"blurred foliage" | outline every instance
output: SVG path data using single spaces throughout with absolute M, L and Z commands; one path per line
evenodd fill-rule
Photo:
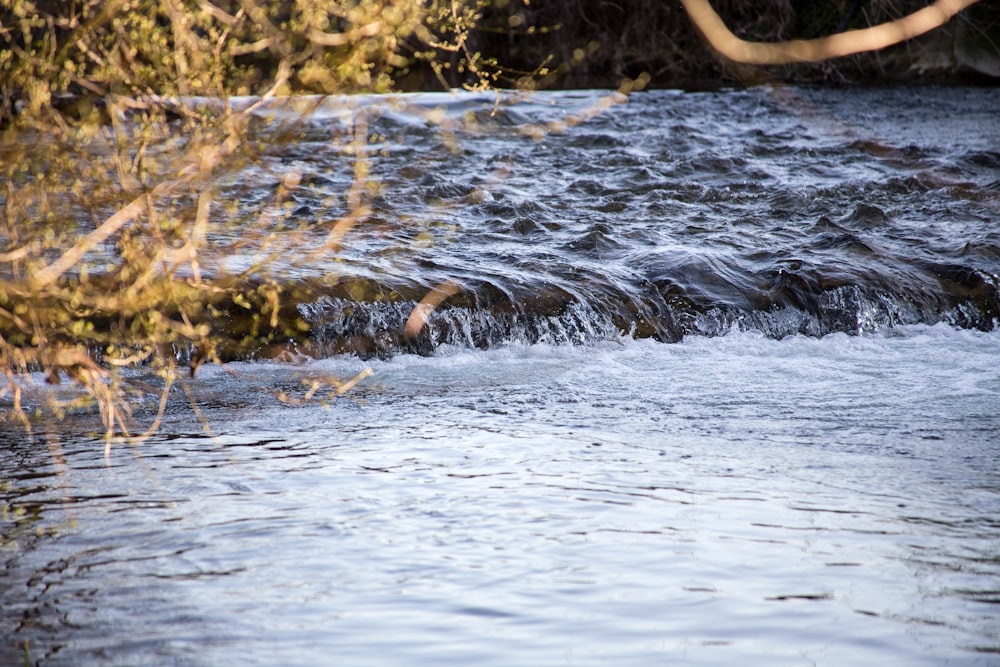
M 97 95 L 203 95 L 216 96 L 300 92 L 336 93 L 355 92 L 385 92 L 415 63 L 461 67 L 473 74 L 486 72 L 479 55 L 468 51 L 465 43 L 481 13 L 481 2 L 394 0 L 22 0 L 4 0 L 0 5 L 0 32 L 5 48 L 0 60 L 0 72 L 7 115 L 12 101 L 21 100 L 35 114 L 61 94 L 89 91 Z
M 108 436 L 131 433 L 134 407 L 159 393 L 160 416 L 171 386 L 204 362 L 271 354 L 307 339 L 308 327 L 294 306 L 308 297 L 287 273 L 290 265 L 333 261 L 343 236 L 365 215 L 371 189 L 367 130 L 363 114 L 329 141 L 354 171 L 341 216 L 335 220 L 294 223 L 282 214 L 283 204 L 302 176 L 292 171 L 272 176 L 277 183 L 271 201 L 249 207 L 220 196 L 220 188 L 249 165 L 259 164 L 262 138 L 254 128 L 256 107 L 271 97 L 306 92 L 329 94 L 388 91 L 415 66 L 477 90 L 494 85 L 499 67 L 469 47 L 469 37 L 481 15 L 482 2 L 436 0 L 4 0 L 0 1 L 0 372 L 7 377 L 0 394 L 9 415 L 31 430 L 32 410 L 58 417 L 69 411 L 97 405 Z M 53 384 L 68 376 L 82 392 L 62 399 L 46 391 L 44 406 L 25 399 L 39 375 Z M 271 147 L 297 139 L 297 126 L 294 121 L 269 128 Z M 245 104 L 229 103 L 236 96 L 251 96 Z M 228 260 L 235 256 L 245 260 L 235 269 Z

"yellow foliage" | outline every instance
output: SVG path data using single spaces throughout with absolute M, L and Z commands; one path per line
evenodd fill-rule
M 272 96 L 303 92 L 335 94 L 390 91 L 395 77 L 419 60 L 443 54 L 473 75 L 473 89 L 492 85 L 498 68 L 468 48 L 468 35 L 481 15 L 482 2 L 447 0 L 0 0 L 0 326 L 0 398 L 13 403 L 12 415 L 30 429 L 31 417 L 22 407 L 23 391 L 37 371 L 54 383 L 67 376 L 82 389 L 101 414 L 108 437 L 131 434 L 129 397 L 136 392 L 120 371 L 137 367 L 162 378 L 161 412 L 181 359 L 194 372 L 201 363 L 266 352 L 275 341 L 304 341 L 309 329 L 294 306 L 303 297 L 285 273 L 289 255 L 299 263 L 334 263 L 341 239 L 368 214 L 369 176 L 366 129 L 362 121 L 346 141 L 344 154 L 354 163 L 354 181 L 343 196 L 348 212 L 328 225 L 326 243 L 302 242 L 314 229 L 289 225 L 283 199 L 300 184 L 297 174 L 287 174 L 272 200 L 252 210 L 218 199 L 218 186 L 258 159 L 250 110 L 228 104 L 231 95 Z M 249 267 L 229 269 L 228 259 L 254 258 Z M 273 141 L 295 141 L 293 124 Z M 66 405 L 53 403 L 49 413 L 64 414 Z M 349 289 L 371 291 L 359 282 Z

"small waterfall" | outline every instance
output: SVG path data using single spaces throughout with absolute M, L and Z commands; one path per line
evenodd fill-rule
M 364 357 L 388 357 L 398 353 L 431 354 L 441 346 L 487 349 L 516 344 L 582 345 L 627 336 L 673 341 L 691 335 L 710 336 L 723 335 L 734 330 L 760 332 L 772 339 L 795 335 L 821 336 L 836 332 L 858 335 L 882 332 L 901 325 L 942 322 L 961 327 L 988 330 L 996 327 L 1000 290 L 985 291 L 981 301 L 899 294 L 873 290 L 854 285 L 845 285 L 811 294 L 810 299 L 794 303 L 775 303 L 759 308 L 741 308 L 726 304 L 697 304 L 677 297 L 667 300 L 658 294 L 619 294 L 613 299 L 605 293 L 593 301 L 567 300 L 556 308 L 544 298 L 545 308 L 533 308 L 531 303 L 470 298 L 459 305 L 445 304 L 430 312 L 420 333 L 412 339 L 403 334 L 405 324 L 417 301 L 355 301 L 339 296 L 321 297 L 314 302 L 299 304 L 299 311 L 311 327 L 311 335 L 322 354 L 352 353 Z
M 429 354 L 439 347 L 446 346 L 487 349 L 516 344 L 585 344 L 619 337 L 623 333 L 608 314 L 599 311 L 582 302 L 569 302 L 559 313 L 533 312 L 521 307 L 472 308 L 463 306 L 443 306 L 430 313 L 420 334 L 411 340 L 402 333 L 407 319 L 417 304 L 413 301 L 387 302 L 354 302 L 338 297 L 323 297 L 314 302 L 300 305 L 299 310 L 310 326 L 317 345 L 326 353 L 353 353 L 363 357 L 374 356 L 386 357 L 401 352 Z

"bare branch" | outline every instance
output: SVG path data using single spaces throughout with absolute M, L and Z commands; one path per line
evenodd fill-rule
M 360 39 L 377 36 L 384 28 L 383 22 L 377 21 L 371 23 L 358 27 L 346 32 L 338 33 L 327 33 L 314 28 L 308 30 L 308 39 L 317 45 L 333 47 L 342 46 L 361 40 Z
M 947 23 L 953 16 L 980 0 L 938 0 L 931 5 L 899 19 L 868 28 L 848 31 L 822 38 L 769 43 L 742 40 L 731 32 L 707 0 L 681 0 L 690 17 L 715 50 L 735 62 L 757 65 L 779 65 L 797 62 L 815 62 L 888 47 L 916 37 Z
M 180 171 L 178 179 L 161 183 L 149 193 L 141 195 L 101 223 L 96 229 L 78 240 L 76 244 L 47 266 L 37 272 L 32 278 L 33 289 L 41 289 L 53 283 L 74 266 L 92 249 L 105 241 L 126 225 L 147 211 L 151 200 L 176 191 L 199 177 L 209 174 L 231 154 L 236 147 L 236 142 L 230 141 L 218 147 L 206 147 L 197 152 L 193 162 Z
M 451 281 L 445 281 L 433 287 L 413 309 L 404 326 L 404 332 L 407 338 L 412 339 L 416 338 L 425 325 L 428 318 L 435 309 L 448 298 L 458 293 L 462 289 L 459 285 Z

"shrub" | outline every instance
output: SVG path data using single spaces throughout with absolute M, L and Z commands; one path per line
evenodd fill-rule
M 469 48 L 468 39 L 481 11 L 479 2 L 401 0 L 5 0 L 0 5 L 0 203 L 0 366 L 12 415 L 31 431 L 23 394 L 39 375 L 54 383 L 67 376 L 84 390 L 83 395 L 61 403 L 49 392 L 45 413 L 60 416 L 68 409 L 97 404 L 108 436 L 130 433 L 130 399 L 150 390 L 126 370 L 159 377 L 161 412 L 171 385 L 203 362 L 274 353 L 271 346 L 305 341 L 309 329 L 294 307 L 303 288 L 288 276 L 290 255 L 298 265 L 332 261 L 343 236 L 366 215 L 369 189 L 368 138 L 363 116 L 331 140 L 354 166 L 341 216 L 305 225 L 284 215 L 283 204 L 301 176 L 293 172 L 272 174 L 276 186 L 270 200 L 253 206 L 221 198 L 222 188 L 247 166 L 259 162 L 260 140 L 253 115 L 261 101 L 291 93 L 387 92 L 416 65 L 474 88 L 491 86 L 498 68 Z M 267 142 L 296 141 L 297 124 L 271 124 Z

